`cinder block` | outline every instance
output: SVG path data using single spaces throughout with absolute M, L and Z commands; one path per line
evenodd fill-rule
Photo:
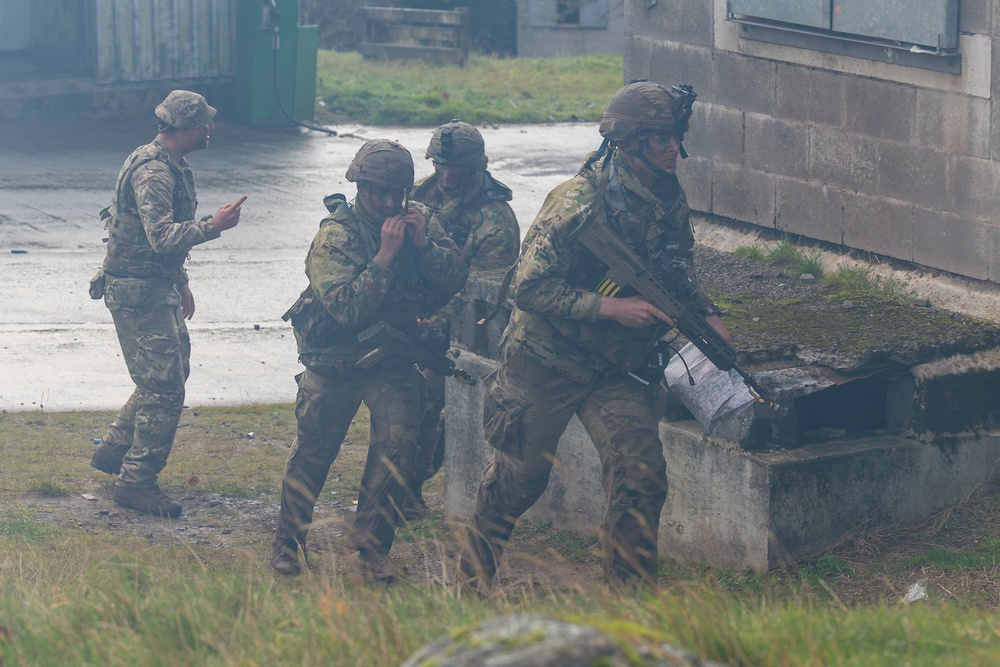
M 749 57 L 736 53 L 717 51 L 714 55 L 714 87 L 716 94 L 714 101 L 740 110 L 757 112 L 773 116 L 775 107 L 774 83 L 777 65 L 771 61 Z
M 966 33 L 990 35 L 991 23 L 990 17 L 991 6 L 996 5 L 995 0 L 986 0 L 979 2 L 960 2 L 958 24 L 960 31 Z
M 914 140 L 917 145 L 952 153 L 988 158 L 990 149 L 990 100 L 971 96 L 924 89 L 917 89 L 916 94 L 915 125 Z
M 744 163 L 744 114 L 738 110 L 726 107 L 719 104 L 701 104 L 695 103 L 694 112 L 690 125 L 691 129 L 685 142 L 686 147 L 689 142 L 688 153 L 695 149 L 702 155 L 728 163 L 740 164 Z
M 713 12 L 712 3 L 701 0 L 673 0 L 669 2 L 659 2 L 651 6 L 646 2 L 625 2 L 625 24 L 636 33 L 665 40 L 709 47 L 714 45 L 713 30 Z
M 624 64 L 623 82 L 635 79 L 652 79 L 652 55 L 654 48 L 659 48 L 660 45 L 648 39 L 626 34 L 623 47 L 624 57 Z
M 772 175 L 748 169 L 740 165 L 716 162 L 714 166 L 712 198 L 713 208 L 711 212 L 724 217 L 753 224 L 764 227 L 773 228 L 775 223 L 774 199 L 775 195 L 775 179 Z
M 989 267 L 991 263 L 989 236 L 994 230 L 986 223 L 945 213 L 937 213 L 931 216 L 920 216 L 914 220 L 914 262 L 977 279 L 986 279 L 989 275 Z
M 845 129 L 853 133 L 904 142 L 910 141 L 914 124 L 915 88 L 887 81 L 854 77 L 844 77 Z
M 834 187 L 839 187 L 868 194 L 876 194 L 876 180 L 881 148 L 881 143 L 871 138 L 823 127 L 814 127 L 810 129 L 809 152 L 809 178 Z
M 983 218 L 994 218 L 1000 210 L 1000 192 L 997 188 L 1000 183 L 1000 165 L 994 161 L 956 155 L 950 157 L 947 199 L 943 204 L 943 208 L 964 217 Z
M 669 87 L 678 84 L 691 84 L 701 100 L 715 102 L 715 95 L 712 74 L 712 51 L 701 47 L 691 47 L 674 43 L 668 43 L 654 49 L 651 58 L 652 74 L 649 78 Z
M 924 209 L 919 209 L 910 203 L 859 194 L 845 191 L 842 195 L 844 204 L 844 226 L 843 243 L 849 247 L 869 251 L 878 255 L 883 255 L 906 261 L 913 261 L 914 218 L 922 216 L 936 218 L 934 214 Z
M 712 205 L 713 160 L 692 153 L 688 159 L 681 162 L 677 175 L 685 191 L 689 208 L 693 211 L 706 212 L 711 211 Z
M 948 159 L 946 154 L 939 151 L 893 142 L 881 142 L 877 174 L 877 194 L 888 197 L 905 200 L 928 209 L 940 209 L 946 204 Z
M 809 129 L 802 124 L 776 119 L 758 114 L 745 113 L 745 163 L 750 168 L 783 175 L 801 177 L 808 172 L 809 140 Z
M 839 128 L 844 126 L 844 76 L 836 73 L 799 66 L 779 63 L 776 72 L 776 100 L 775 117 Z
M 776 227 L 780 230 L 838 244 L 843 243 L 843 196 L 841 190 L 813 182 L 808 182 L 785 178 L 778 178 L 776 182 L 777 221 Z

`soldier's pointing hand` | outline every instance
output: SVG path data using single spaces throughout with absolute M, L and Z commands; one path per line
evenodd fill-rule
M 223 204 L 212 217 L 212 221 L 215 228 L 221 232 L 233 228 L 239 223 L 241 210 L 241 205 L 245 197 L 238 202 Z

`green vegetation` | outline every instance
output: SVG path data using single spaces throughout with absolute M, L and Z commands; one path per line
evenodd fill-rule
M 875 275 L 869 267 L 861 266 L 850 266 L 845 264 L 838 266 L 836 270 L 824 278 L 824 284 L 836 290 L 838 298 L 872 297 L 892 303 L 901 304 L 912 302 L 917 296 L 916 291 L 911 288 L 905 280 L 892 276 L 883 276 Z
M 322 103 L 317 107 L 317 119 L 328 121 L 349 120 L 371 125 L 435 126 L 456 118 L 475 124 L 492 123 L 537 123 L 599 120 L 608 99 L 622 84 L 623 59 L 619 56 L 597 56 L 535 59 L 529 58 L 500 59 L 472 54 L 466 66 L 452 65 L 437 66 L 414 60 L 389 62 L 364 60 L 358 53 L 321 51 L 318 60 L 318 95 Z
M 857 549 L 825 555 L 813 562 L 763 573 L 661 560 L 661 590 L 613 597 L 600 586 L 599 543 L 529 520 L 518 526 L 508 552 L 508 576 L 526 571 L 524 582 L 503 587 L 487 601 L 464 594 L 448 584 L 456 547 L 455 535 L 432 500 L 430 518 L 403 527 L 392 553 L 410 568 L 405 580 L 394 586 L 366 586 L 356 574 L 346 537 L 328 509 L 355 499 L 365 453 L 366 415 L 360 413 L 320 499 L 311 573 L 299 578 L 280 578 L 269 572 L 267 560 L 283 463 L 295 428 L 291 405 L 186 410 L 175 449 L 161 482 L 167 492 L 182 497 L 187 513 L 175 523 L 140 517 L 109 504 L 111 479 L 88 468 L 91 441 L 112 417 L 110 413 L 10 413 L 0 418 L 0 665 L 268 665 L 291 664 L 396 665 L 431 638 L 456 634 L 487 617 L 515 613 L 537 613 L 595 625 L 631 645 L 670 642 L 705 658 L 731 665 L 987 665 L 1000 653 L 995 619 L 997 562 L 1000 558 L 1000 496 L 992 489 L 933 523 L 892 554 L 882 533 L 880 558 L 859 558 Z M 897 602 L 916 578 L 930 578 L 929 599 L 909 606 Z M 872 549 L 872 536 L 860 535 L 852 544 Z M 53 496 L 45 480 L 64 492 Z M 82 493 L 99 497 L 89 506 Z
M 784 236 L 776 243 L 769 245 L 756 242 L 750 245 L 740 246 L 734 250 L 734 254 L 740 258 L 761 261 L 783 267 L 791 278 L 798 278 L 805 274 L 809 274 L 816 278 L 820 278 L 824 275 L 822 256 L 821 251 L 804 247 L 796 243 L 789 236 Z
M 754 243 L 750 245 L 739 246 L 734 250 L 734 254 L 740 258 L 761 261 L 765 261 L 767 254 L 763 246 L 759 243 Z
M 733 251 L 735 255 L 743 259 L 765 262 L 782 267 L 791 278 L 798 278 L 807 273 L 822 280 L 823 284 L 833 290 L 833 298 L 842 299 L 870 298 L 893 304 L 905 304 L 913 301 L 918 295 L 905 280 L 892 276 L 877 275 L 869 266 L 841 264 L 831 273 L 824 272 L 821 250 L 807 248 L 795 243 L 789 236 L 785 236 L 770 246 L 760 242 L 739 246 Z
M 802 247 L 791 240 L 788 236 L 784 236 L 776 245 L 766 251 L 760 250 L 765 261 L 785 268 L 788 274 L 793 278 L 798 278 L 805 274 L 809 274 L 818 279 L 823 276 L 822 254 L 819 250 Z M 744 251 L 741 256 L 748 257 L 756 253 L 757 244 Z

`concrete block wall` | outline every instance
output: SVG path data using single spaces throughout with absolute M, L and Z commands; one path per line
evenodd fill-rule
M 676 0 L 672 2 L 625 2 L 625 81 L 645 77 L 665 84 L 692 83 L 699 96 L 685 145 L 691 156 L 678 170 L 694 211 L 838 244 L 982 280 L 1000 283 L 1000 100 L 991 92 L 1000 90 L 1000 0 L 961 3 L 959 20 L 962 73 L 957 75 L 742 39 L 737 24 L 726 21 L 726 0 Z
M 731 442 L 705 437 L 697 421 L 661 422 L 660 432 L 668 472 L 668 497 L 659 522 L 659 545 L 662 556 L 720 567 L 769 569 L 821 554 L 850 531 L 869 521 L 876 525 L 893 525 L 922 519 L 964 499 L 977 484 L 996 477 L 1000 439 L 995 435 L 953 437 L 941 442 L 924 442 L 887 435 L 853 437 L 775 452 L 748 452 Z M 546 492 L 524 516 L 585 536 L 598 535 L 605 507 L 598 454 L 580 422 L 574 416 L 558 445 L 555 465 Z M 451 381 L 446 384 L 447 422 L 445 456 L 445 514 L 466 521 L 473 513 L 479 484 L 493 453 L 482 437 L 483 385 L 470 386 Z M 465 352 L 459 358 L 465 369 L 478 378 L 497 368 L 498 362 Z

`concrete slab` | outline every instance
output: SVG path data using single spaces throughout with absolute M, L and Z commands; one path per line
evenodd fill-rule
M 116 409 L 132 391 L 111 321 L 102 303 L 89 300 L 87 283 L 105 255 L 98 211 L 108 203 L 121 162 L 134 147 L 150 141 L 155 133 L 152 123 L 62 120 L 0 122 L 0 284 L 5 285 L 5 306 L 0 316 L 0 410 Z M 284 402 L 294 400 L 293 375 L 299 371 L 293 338 L 280 316 L 305 285 L 302 260 L 325 210 L 321 199 L 332 192 L 355 193 L 343 175 L 349 162 L 364 140 L 385 137 L 400 141 L 414 153 L 418 177 L 432 172 L 423 157 L 432 128 L 339 127 L 340 137 L 293 130 L 261 130 L 221 124 L 213 134 L 211 148 L 188 156 L 198 180 L 200 214 L 210 214 L 222 203 L 248 194 L 240 225 L 217 240 L 195 248 L 188 263 L 197 310 L 189 326 L 193 340 L 192 367 L 186 403 L 196 405 Z M 529 226 L 547 191 L 576 172 L 586 153 L 599 147 L 600 137 L 593 123 L 482 128 L 493 175 L 513 188 L 513 206 L 523 230 Z
M 963 500 L 979 483 L 997 476 L 1000 435 L 994 432 L 954 437 L 931 442 L 878 433 L 849 436 L 786 450 L 750 453 L 731 442 L 705 436 L 697 421 L 666 422 L 660 425 L 668 478 L 668 497 L 661 516 L 659 539 L 661 554 L 675 559 L 737 569 L 767 570 L 821 554 L 859 525 L 892 525 L 919 520 Z M 597 452 L 579 421 L 574 417 L 559 443 L 549 487 L 525 516 L 588 537 L 599 533 L 605 507 Z M 447 382 L 448 423 L 445 462 L 445 512 L 460 519 L 471 518 L 479 482 L 493 452 L 482 438 L 483 387 Z M 496 361 L 468 353 L 459 357 L 464 369 L 476 377 L 487 374 L 498 366 Z

